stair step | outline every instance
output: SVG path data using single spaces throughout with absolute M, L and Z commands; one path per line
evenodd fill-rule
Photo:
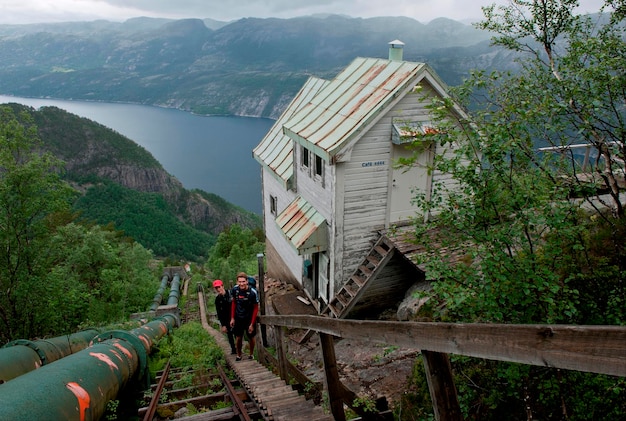
M 362 266 L 359 266 L 359 270 L 364 273 L 364 274 L 368 276 L 371 275 L 372 272 L 373 271 L 364 265 L 360 265 Z
M 383 247 L 380 245 L 379 245 L 374 248 L 375 252 L 376 251 L 381 255 L 379 256 L 384 257 L 389 251 L 390 250 Z
M 345 289 L 348 294 L 352 297 L 354 297 L 360 289 L 358 284 L 357 284 L 350 279 L 344 286 L 343 289 Z
M 330 301 L 332 302 L 331 303 L 332 309 L 339 313 L 345 308 L 345 305 L 339 300 L 337 296 Z
M 381 260 L 375 257 L 376 256 L 368 255 L 366 259 L 370 262 L 375 266 L 378 266 Z
M 343 306 L 345 308 L 349 301 L 350 300 L 346 300 L 346 298 L 340 293 L 336 295 L 336 298 Z
M 365 280 L 361 278 L 357 275 L 352 275 L 350 279 L 351 280 L 360 287 L 364 284 Z

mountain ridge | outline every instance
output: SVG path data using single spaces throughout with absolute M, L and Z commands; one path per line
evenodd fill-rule
M 46 97 L 133 103 L 175 108 L 203 115 L 232 115 L 277 118 L 310 75 L 331 78 L 357 56 L 387 58 L 389 41 L 399 39 L 405 43 L 404 60 L 428 62 L 449 85 L 458 84 L 476 62 L 492 64 L 492 56 L 484 53 L 484 42 L 488 41 L 489 34 L 445 17 L 424 24 L 408 17 L 349 18 L 338 14 L 285 19 L 271 18 L 245 18 L 230 22 L 222 22 L 209 19 L 170 19 L 136 18 L 123 22 L 98 21 L 31 25 L 0 25 L 0 93 L 25 97 Z

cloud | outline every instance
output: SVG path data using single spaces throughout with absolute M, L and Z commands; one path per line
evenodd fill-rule
M 324 13 L 342 14 L 354 17 L 399 16 L 409 17 L 425 23 L 438 17 L 445 17 L 463 21 L 472 20 L 476 21 L 482 18 L 481 7 L 492 3 L 506 4 L 509 0 L 396 0 L 392 2 L 376 0 L 318 0 L 314 2 L 306 0 L 117 0 L 0 0 L 0 23 L 25 23 L 71 21 L 80 21 L 102 19 L 120 21 L 139 16 L 162 17 L 177 19 L 184 18 L 209 18 L 226 21 L 247 17 L 272 17 L 285 18 Z M 597 12 L 603 2 L 602 0 L 581 0 L 580 12 Z

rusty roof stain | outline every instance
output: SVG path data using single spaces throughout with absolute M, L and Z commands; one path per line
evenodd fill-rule
M 283 210 L 276 218 L 276 223 L 283 234 L 296 249 L 300 254 L 323 251 L 327 249 L 328 242 L 326 229 L 327 225 L 326 219 L 310 204 L 306 200 L 301 197 L 297 197 L 294 201 Z
M 304 106 L 297 110 L 284 124 L 284 131 L 290 138 L 311 148 L 322 157 L 329 159 L 341 151 L 342 147 L 361 134 L 377 116 L 405 90 L 414 86 L 420 75 L 429 67 L 423 63 L 419 63 L 372 58 L 357 58 L 324 87 Z

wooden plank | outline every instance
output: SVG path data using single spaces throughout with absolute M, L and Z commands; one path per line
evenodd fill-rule
M 275 385 L 272 387 L 268 387 L 252 388 L 255 394 L 261 395 L 264 399 L 271 397 L 275 395 L 286 396 L 292 396 L 299 397 L 298 393 L 290 386 L 285 385 L 285 383 L 281 381 L 282 385 L 281 386 Z
M 428 351 L 423 351 L 423 360 L 435 417 L 437 421 L 443 420 L 448 421 L 463 421 L 453 377 L 449 357 L 445 354 Z
M 287 359 L 286 364 L 288 371 L 289 375 L 294 379 L 303 387 L 305 387 L 313 385 L 314 388 L 320 391 L 323 389 L 321 383 L 316 382 L 309 378 L 300 370 L 295 366 Z M 270 354 L 268 357 L 268 361 L 270 366 L 277 366 L 278 360 Z M 306 331 L 313 335 L 314 332 L 315 331 Z
M 328 390 L 330 408 L 333 416 L 336 421 L 344 421 L 346 420 L 343 408 L 342 389 L 342 385 L 339 379 L 338 369 L 336 363 L 333 337 L 324 333 L 319 334 L 323 357 L 326 379 Z
M 346 320 L 315 316 L 288 315 L 290 316 L 264 316 L 261 323 L 297 328 L 312 329 L 325 334 L 339 337 L 364 340 L 389 345 L 396 345 L 401 347 L 503 361 L 626 377 L 626 327 L 618 326 L 527 325 L 408 322 L 373 321 L 363 320 Z

